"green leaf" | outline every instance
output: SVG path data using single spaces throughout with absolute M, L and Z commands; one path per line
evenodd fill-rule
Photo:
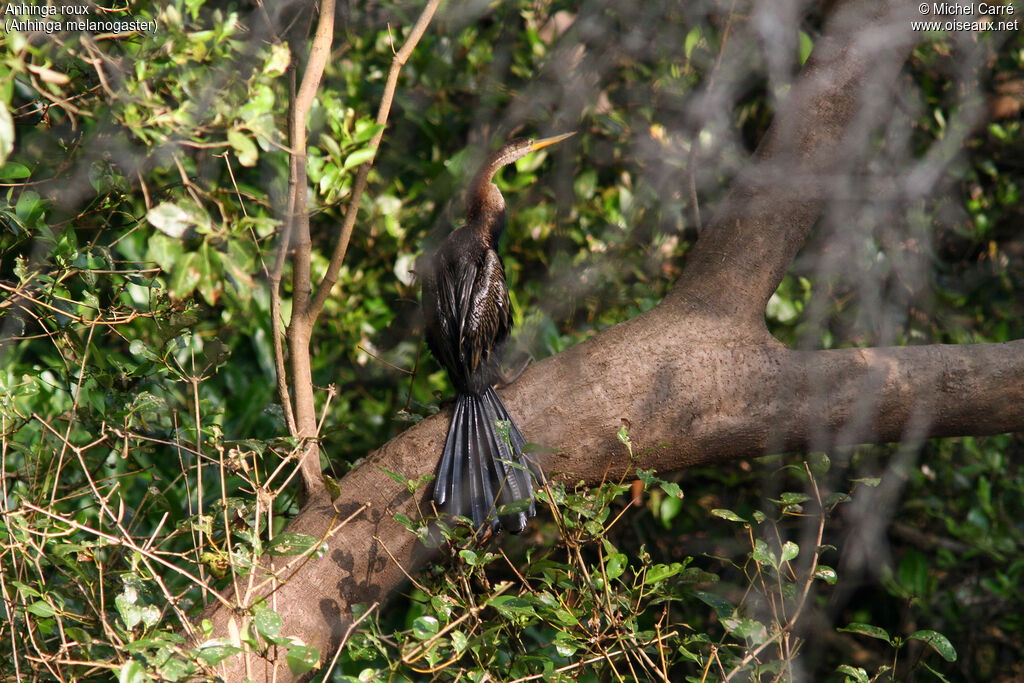
M 799 57 L 801 65 L 805 63 L 809 57 L 813 48 L 813 40 L 805 31 L 799 31 Z
M 776 555 L 771 551 L 766 542 L 762 539 L 757 539 L 753 550 L 750 555 L 758 564 L 769 567 L 778 568 L 780 564 Z
M 829 495 L 824 502 L 825 509 L 829 510 L 841 503 L 847 502 L 851 499 L 847 493 L 837 492 Z
M 668 578 L 677 574 L 683 569 L 682 563 L 673 563 L 669 565 L 663 564 L 655 564 L 648 570 L 644 578 L 644 585 L 649 585 L 661 582 Z
M 631 443 L 627 427 L 624 425 L 618 430 L 617 435 L 618 439 L 625 445 L 629 446 Z M 649 483 L 649 480 L 644 479 L 645 483 Z M 653 471 L 648 474 L 653 475 Z
M 243 651 L 242 648 L 228 644 L 227 639 L 221 638 L 208 641 L 199 647 L 197 654 L 204 662 L 212 666 L 217 664 L 227 658 Z
M 274 76 L 283 75 L 289 66 L 291 59 L 291 54 L 287 45 L 283 43 L 273 43 L 270 48 L 271 52 L 264 66 L 264 75 L 269 76 Z
M 150 224 L 166 235 L 175 239 L 180 239 L 187 233 L 189 229 L 208 224 L 209 220 L 207 216 L 193 204 L 184 202 L 179 203 L 171 202 L 163 202 L 149 210 L 146 217 Z
M 48 603 L 42 600 L 38 600 L 26 606 L 26 611 L 27 611 L 36 616 L 43 618 L 53 617 L 56 613 L 52 606 Z
M 315 536 L 301 533 L 291 532 L 284 532 L 277 535 L 271 542 L 267 544 L 266 550 L 269 554 L 278 556 L 299 555 L 309 551 L 318 545 L 320 539 Z
M 819 477 L 823 476 L 830 470 L 830 459 L 827 453 L 821 452 L 809 453 L 805 461 L 814 476 Z
M 45 210 L 46 204 L 40 197 L 38 193 L 32 190 L 26 190 L 21 193 L 15 206 L 15 213 L 22 222 L 26 223 L 33 223 L 41 217 Z
M 176 657 L 172 657 L 163 664 L 158 667 L 159 674 L 165 679 L 173 682 L 186 679 L 195 672 L 195 665 L 191 662 Z
M 671 521 L 679 514 L 682 509 L 682 502 L 681 498 L 670 495 L 662 499 L 659 508 L 659 513 L 661 521 L 665 528 L 668 529 L 671 527 Z
M 737 618 L 727 618 L 722 621 L 723 625 L 733 636 L 749 640 L 752 644 L 756 645 L 765 641 L 767 637 L 767 630 L 764 624 L 756 620 L 749 618 L 735 619 Z
M 121 667 L 118 679 L 119 683 L 142 683 L 151 680 L 146 674 L 144 665 L 134 659 L 130 659 L 126 664 Z
M 390 478 L 401 485 L 406 486 L 407 482 L 407 478 L 399 473 L 389 470 L 383 467 L 378 466 L 378 469 L 384 473 Z
M 908 636 L 908 638 L 920 640 L 929 644 L 947 661 L 952 662 L 957 660 L 957 654 L 955 649 L 947 637 L 942 634 L 932 630 L 919 630 Z
M 239 130 L 233 129 L 227 132 L 227 139 L 234 151 L 241 165 L 248 167 L 254 166 L 258 159 L 258 150 L 252 138 Z
M 798 505 L 810 499 L 809 495 L 803 493 L 791 492 L 785 492 L 781 494 L 780 499 L 772 501 L 785 506 L 794 505 Z
M 256 605 L 253 609 L 253 622 L 258 632 L 265 637 L 274 637 L 279 634 L 283 624 L 282 620 L 278 613 L 265 605 Z
M 160 611 L 155 605 L 147 605 L 139 607 L 141 622 L 148 628 L 153 626 L 160 620 Z
M 42 594 L 38 590 L 31 586 L 22 582 L 15 580 L 9 582 L 18 589 L 20 595 L 31 597 L 41 598 Z
M 132 603 L 122 594 L 115 597 L 115 605 L 124 624 L 127 629 L 132 629 L 141 622 L 143 617 L 141 608 Z
M 605 572 L 609 580 L 615 579 L 622 575 L 628 565 L 628 559 L 625 554 L 620 553 L 616 553 L 606 557 L 606 563 Z
M 172 299 L 181 300 L 189 296 L 200 282 L 201 274 L 199 267 L 199 255 L 195 252 L 190 252 L 185 254 L 181 261 L 177 264 L 171 272 L 168 284 L 168 292 Z
M 837 671 L 846 675 L 847 681 L 851 681 L 854 683 L 869 683 L 870 680 L 866 671 L 862 668 L 856 668 L 844 664 L 837 667 Z
M 184 252 L 182 241 L 163 234 L 153 234 L 148 241 L 146 254 L 148 259 L 156 262 L 163 271 L 170 273 L 175 269 Z
M 720 619 L 730 618 L 735 613 L 735 607 L 725 599 L 717 595 L 703 591 L 694 591 L 694 595 L 706 604 L 713 608 Z
M 209 304 L 216 305 L 223 290 L 224 279 L 220 265 L 220 252 L 210 247 L 209 243 L 204 241 L 197 253 L 196 263 L 200 276 L 197 286 L 200 293 Z
M 347 156 L 343 164 L 343 170 L 346 170 L 364 163 L 373 159 L 376 151 L 374 148 L 364 148 L 355 151 Z
M 423 616 L 414 620 L 412 627 L 413 635 L 420 640 L 426 640 L 437 634 L 439 630 L 439 623 L 437 618 L 432 616 Z
M 851 622 L 848 626 L 839 628 L 836 631 L 843 632 L 849 632 L 874 638 L 888 642 L 892 642 L 891 638 L 887 632 L 883 629 L 872 625 L 858 622 Z
M 304 645 L 300 645 L 289 648 L 286 658 L 289 668 L 294 675 L 298 676 L 319 667 L 320 665 L 320 653 L 317 647 Z
M 565 658 L 569 658 L 577 652 L 580 646 L 578 642 L 563 632 L 558 632 L 555 639 L 554 644 L 558 655 Z
M 749 522 L 731 510 L 723 509 L 713 509 L 711 512 L 712 515 L 729 521 L 749 524 Z
M 385 127 L 377 124 L 371 118 L 360 118 L 355 125 L 355 133 L 352 140 L 356 143 L 363 143 L 369 140 Z
M 793 559 L 799 554 L 799 548 L 797 544 L 791 541 L 787 541 L 783 546 L 781 556 L 781 564 Z
M 663 482 L 660 483 L 660 487 L 670 496 L 680 499 L 684 498 L 684 493 L 677 483 L 671 482 Z
M 684 40 L 684 53 L 687 59 L 690 60 L 693 50 L 702 38 L 701 28 L 698 26 L 690 30 L 687 34 Z
M 832 567 L 825 565 L 818 565 L 815 571 L 815 578 L 822 580 L 830 585 L 834 585 L 837 580 L 837 572 Z
M 537 616 L 533 607 L 528 601 L 516 596 L 502 595 L 491 599 L 487 604 L 493 607 L 506 617 L 521 616 Z
M 456 654 L 460 654 L 465 651 L 468 646 L 468 637 L 459 630 L 455 630 L 450 633 L 451 642 L 454 648 L 455 648 Z
M 30 169 L 22 164 L 9 161 L 5 164 L 0 165 L 0 180 L 14 180 L 29 177 L 31 173 Z

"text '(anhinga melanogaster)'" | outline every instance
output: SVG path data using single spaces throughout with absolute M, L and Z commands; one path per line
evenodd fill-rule
M 474 178 L 467 194 L 466 223 L 452 232 L 436 251 L 422 285 L 422 299 L 427 343 L 436 359 L 445 367 L 458 395 L 443 454 L 436 473 L 434 501 L 452 514 L 470 517 L 479 533 L 487 520 L 514 533 L 521 532 L 535 512 L 531 472 L 540 478 L 540 470 L 522 454 L 526 442 L 493 387 L 504 376 L 500 365 L 503 348 L 512 328 L 512 314 L 502 261 L 496 250 L 506 222 L 505 200 L 492 178 L 499 169 L 540 149 L 569 137 L 572 133 L 539 140 L 519 139 L 508 142 L 488 159 Z M 499 506 L 529 500 L 528 507 L 520 503 L 519 510 L 497 516 Z

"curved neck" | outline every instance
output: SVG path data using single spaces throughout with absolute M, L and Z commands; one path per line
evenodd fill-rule
M 504 160 L 499 157 L 491 157 L 474 179 L 467 196 L 466 217 L 466 225 L 482 235 L 490 246 L 495 246 L 506 223 L 505 201 L 499 189 L 493 182 L 493 174 L 504 165 Z

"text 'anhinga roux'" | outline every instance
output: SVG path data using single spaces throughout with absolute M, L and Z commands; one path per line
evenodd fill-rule
M 506 202 L 492 178 L 499 169 L 537 150 L 570 137 L 571 133 L 539 140 L 521 139 L 511 140 L 489 157 L 473 180 L 468 192 L 465 223 L 448 236 L 435 253 L 422 284 L 422 303 L 427 343 L 433 354 L 446 369 L 458 395 L 443 454 L 436 473 L 434 500 L 451 514 L 470 517 L 477 532 L 484 532 L 485 523 L 499 524 L 512 533 L 520 533 L 535 513 L 532 476 L 542 477 L 538 467 L 523 454 L 525 440 L 494 389 L 495 382 L 505 379 L 500 366 L 502 351 L 512 327 L 512 314 L 502 261 L 496 250 L 506 222 Z M 499 515 L 499 507 L 518 502 L 515 506 Z

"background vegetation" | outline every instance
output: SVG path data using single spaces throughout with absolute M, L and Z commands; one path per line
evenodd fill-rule
M 180 633 L 220 586 L 247 584 L 247 567 L 261 551 L 303 558 L 319 541 L 278 533 L 298 507 L 293 443 L 276 402 L 266 274 L 284 207 L 290 53 L 276 29 L 303 15 L 228 2 L 133 3 L 133 16 L 158 21 L 153 35 L 5 34 L 0 49 L 0 455 L 2 459 L 0 670 L 8 680 L 179 680 L 205 676 L 238 642 L 191 643 Z M 478 549 L 458 527 L 448 533 L 449 559 L 415 579 L 407 596 L 366 614 L 327 676 L 377 680 L 627 680 L 1015 680 L 1023 675 L 1024 483 L 1020 434 L 782 456 L 677 473 L 643 473 L 643 494 L 618 481 L 592 492 L 558 484 L 543 495 L 549 509 L 525 535 Z M 504 254 L 521 346 L 540 358 L 655 305 L 673 283 L 689 246 L 768 126 L 774 105 L 811 49 L 831 3 L 813 3 L 768 32 L 765 7 L 703 3 L 649 7 L 523 1 L 498 4 L 450 3 L 408 62 L 340 279 L 315 336 L 314 358 L 325 466 L 335 475 L 417 419 L 436 412 L 449 389 L 444 373 L 421 347 L 413 272 L 417 257 L 460 219 L 459 190 L 482 156 L 512 134 L 580 131 L 571 142 L 524 160 L 500 179 L 512 210 Z M 876 221 L 851 226 L 833 212 L 769 304 L 768 323 L 783 342 L 810 347 L 1008 340 L 1024 337 L 1021 90 L 1024 37 L 925 35 L 904 72 L 912 140 L 881 138 L 875 163 L 944 160 L 920 195 L 892 202 Z M 309 176 L 315 268 L 319 268 L 366 149 L 392 48 L 419 8 L 384 2 L 344 8 L 327 72 L 310 119 Z M 256 618 L 241 642 L 286 651 L 293 670 L 310 669 L 321 655 L 288 638 L 267 606 L 240 604 Z

